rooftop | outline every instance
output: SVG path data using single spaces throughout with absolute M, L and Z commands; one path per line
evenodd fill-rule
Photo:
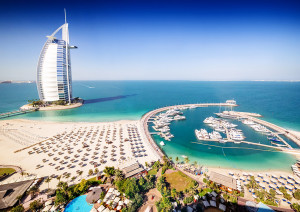
M 16 203 L 18 201 L 17 198 L 19 195 L 23 195 L 30 186 L 34 180 L 26 180 L 28 181 L 24 181 L 0 185 L 0 209 L 4 209 L 6 208 L 13 207 Z
M 212 171 L 210 175 L 209 180 L 210 180 L 218 184 L 221 184 L 225 186 L 233 189 L 237 189 L 236 180 L 236 179 L 232 178 L 234 177 L 224 175 L 219 173 L 215 172 Z

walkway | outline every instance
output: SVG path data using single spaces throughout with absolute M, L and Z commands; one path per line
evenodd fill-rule
M 146 196 L 144 200 L 144 201 L 143 205 L 139 208 L 138 212 L 144 212 L 147 208 L 148 206 L 152 207 L 153 211 L 153 212 L 157 212 L 157 209 L 155 205 L 155 202 L 160 200 L 162 197 L 160 193 L 157 189 L 158 188 L 153 188 L 155 189 L 151 189 L 145 194 Z

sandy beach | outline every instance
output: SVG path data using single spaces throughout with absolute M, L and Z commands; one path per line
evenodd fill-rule
M 0 122 L 0 157 L 1 165 L 13 165 L 20 166 L 25 172 L 41 177 L 60 175 L 69 176 L 61 179 L 73 183 L 79 182 L 82 178 L 93 178 L 88 175 L 89 170 L 97 168 L 101 171 L 107 166 L 123 167 L 137 161 L 144 166 L 146 162 L 156 161 L 160 157 L 146 139 L 142 129 L 142 125 L 140 121 L 125 121 L 94 123 L 74 123 L 70 122 L 64 123 L 49 122 L 15 119 L 17 120 L 8 120 Z M 57 186 L 58 179 L 53 179 L 48 186 L 53 187 Z M 12 181 L 20 179 L 21 175 L 17 174 L 7 180 Z M 84 171 L 80 177 L 77 172 Z M 71 177 L 77 178 L 71 182 Z
M 0 121 L 0 157 L 1 165 L 15 165 L 20 167 L 26 172 L 39 177 L 56 176 L 63 175 L 62 180 L 72 183 L 76 183 L 83 178 L 93 178 L 88 175 L 89 170 L 97 168 L 101 171 L 107 166 L 113 166 L 121 168 L 137 161 L 143 165 L 147 162 L 155 161 L 161 158 L 161 151 L 153 143 L 149 142 L 147 131 L 143 129 L 144 120 L 133 121 L 101 122 L 96 123 L 86 122 L 52 122 L 17 119 L 13 120 Z M 227 175 L 231 171 L 241 176 L 243 172 L 248 171 L 234 169 L 211 167 L 207 167 L 208 172 L 213 171 Z M 266 170 L 264 171 L 250 171 L 255 174 L 259 173 L 280 175 L 287 176 L 292 175 L 297 178 L 292 172 Z M 16 174 L 6 180 L 12 182 L 22 179 L 21 174 Z M 58 180 L 53 179 L 48 186 L 56 187 Z M 79 171 L 83 171 L 82 175 L 78 175 Z M 42 188 L 47 186 L 45 182 Z M 77 177 L 72 181 L 72 177 Z

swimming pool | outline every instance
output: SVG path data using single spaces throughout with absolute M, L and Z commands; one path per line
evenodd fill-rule
M 72 200 L 66 207 L 64 211 L 67 212 L 77 211 L 84 212 L 90 212 L 93 207 L 93 205 L 86 202 L 86 196 L 88 195 L 82 195 Z

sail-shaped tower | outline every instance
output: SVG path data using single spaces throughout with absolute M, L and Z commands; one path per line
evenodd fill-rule
M 68 24 L 66 20 L 66 13 L 65 15 L 65 23 L 57 29 L 49 36 L 42 49 L 39 59 L 37 67 L 37 87 L 40 100 L 47 102 L 51 102 L 61 100 L 71 104 L 72 96 L 72 77 L 71 70 L 70 49 L 78 47 L 74 46 L 69 46 L 69 35 Z M 61 39 L 55 37 L 60 30 L 62 34 Z

